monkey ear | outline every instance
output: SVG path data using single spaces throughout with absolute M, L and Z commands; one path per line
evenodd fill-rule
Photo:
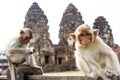
M 75 33 L 71 33 L 70 35 L 74 41 L 75 39 L 76 41 L 76 37 Z
M 24 32 L 23 30 L 20 30 L 20 31 L 21 36 Z
M 93 34 L 94 32 L 95 39 L 97 37 L 99 33 L 99 29 L 94 29 Z

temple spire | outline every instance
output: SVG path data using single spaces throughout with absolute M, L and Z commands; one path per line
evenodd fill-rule
M 96 18 L 94 24 L 93 28 L 95 29 L 99 29 L 99 35 L 103 40 L 105 43 L 111 47 L 113 47 L 114 43 L 113 35 L 112 32 L 112 28 L 111 30 L 109 23 L 108 25 L 108 21 L 106 21 L 106 19 L 102 16 L 100 16 Z

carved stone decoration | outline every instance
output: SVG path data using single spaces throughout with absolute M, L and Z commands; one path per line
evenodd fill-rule
M 35 47 L 36 51 L 36 53 L 34 54 L 36 61 L 38 65 L 42 64 L 43 65 L 48 63 L 52 64 L 54 61 L 53 62 L 54 56 L 53 58 L 54 52 L 54 48 L 52 43 L 50 39 L 50 35 L 48 31 L 49 30 L 49 26 L 47 25 L 48 21 L 46 16 L 43 11 L 39 6 L 38 3 L 34 2 L 30 8 L 29 9 L 25 17 L 24 27 L 27 27 L 32 29 L 33 31 L 33 39 L 31 41 L 31 46 Z
M 110 28 L 110 26 L 106 20 L 103 16 L 99 16 L 98 18 L 97 16 L 97 20 L 96 18 L 94 24 L 93 28 L 95 29 L 99 29 L 99 35 L 103 40 L 105 43 L 111 47 L 113 47 L 114 43 L 114 41 L 112 31 Z

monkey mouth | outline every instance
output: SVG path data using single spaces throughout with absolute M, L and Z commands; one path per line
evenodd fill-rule
M 90 40 L 88 39 L 83 39 L 82 42 L 83 45 L 88 45 L 90 42 Z

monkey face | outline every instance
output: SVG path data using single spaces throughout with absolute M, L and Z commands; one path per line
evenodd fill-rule
M 92 36 L 91 33 L 83 33 L 78 35 L 78 39 L 80 43 L 80 44 L 84 45 L 88 45 L 92 40 L 91 41 L 92 37 L 91 39 Z
M 24 29 L 20 31 L 20 35 L 21 41 L 23 44 L 27 44 L 32 38 L 32 31 L 28 28 L 24 28 Z
M 88 45 L 93 42 L 94 42 L 95 39 L 98 33 L 98 30 L 94 30 L 87 25 L 85 24 L 79 26 L 78 27 L 75 31 L 75 32 L 70 34 L 70 35 L 74 41 L 79 42 L 79 44 L 87 46 Z
M 23 44 L 26 44 L 30 42 L 31 38 L 32 37 L 25 37 L 22 41 Z

